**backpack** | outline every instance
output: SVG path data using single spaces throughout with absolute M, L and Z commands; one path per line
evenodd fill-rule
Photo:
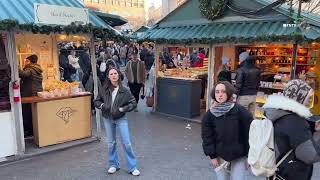
M 248 157 L 248 163 L 250 166 L 253 174 L 257 176 L 261 176 L 268 177 L 275 175 L 278 167 L 290 154 L 294 150 L 290 150 L 277 164 L 276 161 L 275 149 L 274 138 L 274 129 L 272 121 L 268 119 L 264 119 L 262 120 L 255 120 L 251 123 L 249 133 L 249 143 L 250 147 Z
M 104 73 L 105 71 L 106 73 L 107 65 L 105 61 L 104 60 L 101 64 L 99 70 L 100 68 L 100 72 Z

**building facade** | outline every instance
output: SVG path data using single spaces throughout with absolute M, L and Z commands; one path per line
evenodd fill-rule
M 146 9 L 145 11 L 146 4 L 145 0 L 80 0 L 84 3 L 85 7 L 101 11 L 107 13 L 118 15 L 127 19 L 130 25 L 127 27 L 132 27 L 134 31 L 135 30 L 139 28 L 146 23 Z
M 164 17 L 174 10 L 175 9 L 186 1 L 187 0 L 162 0 L 162 17 Z

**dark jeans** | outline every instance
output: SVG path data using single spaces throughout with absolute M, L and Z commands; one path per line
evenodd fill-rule
M 135 83 L 128 83 L 130 90 L 132 94 L 135 98 L 138 105 L 140 91 L 143 84 Z
M 32 111 L 31 104 L 22 104 L 22 109 L 23 123 L 25 136 L 31 136 L 33 135 L 33 131 L 32 116 Z
M 84 73 L 82 79 L 82 83 L 83 87 L 86 87 L 86 84 L 90 77 L 90 74 L 88 73 Z

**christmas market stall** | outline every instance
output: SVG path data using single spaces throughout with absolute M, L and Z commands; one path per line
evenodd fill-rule
M 97 76 L 94 43 L 95 39 L 108 38 L 106 39 L 122 40 L 122 36 L 92 11 L 84 8 L 83 3 L 76 1 L 70 2 L 66 0 L 46 0 L 12 1 L 0 0 L 0 5 L 7 10 L 0 12 L 0 25 L 1 39 L 0 44 L 1 58 L 0 74 L 1 78 L 0 89 L 0 113 L 1 133 L 6 133 L 6 135 L 1 134 L 0 143 L 6 144 L 6 148 L 0 147 L 0 157 L 10 161 L 10 155 L 20 155 L 11 157 L 11 160 L 30 155 L 70 146 L 99 139 L 101 135 L 100 113 L 95 113 L 96 129 L 92 125 L 92 112 L 91 101 L 93 97 L 97 95 L 99 82 Z
M 287 81 L 293 78 L 299 78 L 305 80 L 315 88 L 315 97 L 313 110 L 314 114 L 320 114 L 320 90 L 319 86 L 320 80 L 320 48 L 320 17 L 312 14 L 307 14 L 293 9 L 282 0 L 272 2 L 264 0 L 188 0 L 160 21 L 144 34 L 142 40 L 155 42 L 157 47 L 155 100 L 154 111 L 175 116 L 191 119 L 197 119 L 198 112 L 190 116 L 191 111 L 198 111 L 200 104 L 195 101 L 200 99 L 199 95 L 201 91 L 195 80 L 199 79 L 196 74 L 208 73 L 207 85 L 205 93 L 206 109 L 210 108 L 212 101 L 209 93 L 217 80 L 217 76 L 221 69 L 223 58 L 229 60 L 229 67 L 232 72 L 232 81 L 234 82 L 239 63 L 239 53 L 247 52 L 256 59 L 256 64 L 262 71 L 260 87 L 257 97 L 257 104 L 256 117 L 262 117 L 261 105 L 268 95 L 281 92 Z M 205 49 L 205 56 L 208 60 L 208 67 L 200 69 L 189 68 L 193 61 L 191 57 L 195 51 L 197 58 L 201 49 Z M 176 60 L 177 54 L 185 55 L 187 64 L 180 67 L 184 60 Z

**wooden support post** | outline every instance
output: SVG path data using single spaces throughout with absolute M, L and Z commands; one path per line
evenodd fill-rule
M 97 73 L 96 62 L 95 53 L 94 38 L 92 35 L 90 38 L 90 45 L 91 61 L 91 65 L 93 78 L 94 84 L 94 100 L 98 95 L 98 85 L 99 87 Z M 96 117 L 97 134 L 97 138 L 100 140 L 102 136 L 101 133 L 101 110 L 96 109 L 96 114 L 95 119 Z

